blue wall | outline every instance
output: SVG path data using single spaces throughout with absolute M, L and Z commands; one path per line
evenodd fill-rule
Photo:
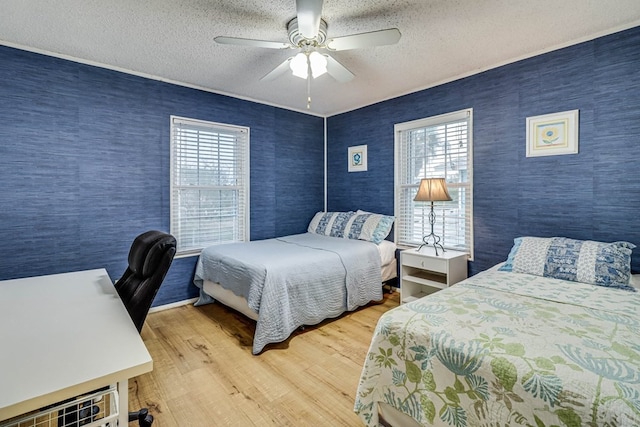
M 251 240 L 304 232 L 311 217 L 324 206 L 324 154 L 323 119 L 308 115 L 32 53 L 0 46 L 0 262 L 0 280 L 84 269 L 106 267 L 112 278 L 118 278 L 125 269 L 129 246 L 136 235 L 149 229 L 169 230 L 169 137 L 170 115 L 175 115 L 251 127 Z M 191 283 L 197 257 L 175 259 L 153 305 L 159 305 L 195 297 L 197 289 Z
M 251 127 L 251 236 L 252 240 L 303 232 L 314 213 L 323 208 L 323 122 L 321 118 L 0 46 L 0 235 L 0 280 L 105 266 L 114 279 L 124 272 L 129 245 L 135 236 L 146 229 L 169 230 L 169 115 L 176 115 Z M 505 259 L 514 237 L 522 235 L 561 235 L 582 239 L 630 241 L 640 246 L 640 174 L 640 27 L 484 72 L 467 78 L 328 118 L 328 209 L 333 210 L 362 209 L 393 215 L 393 124 L 471 107 L 474 111 L 474 209 L 475 261 L 469 266 L 472 274 Z M 573 109 L 580 109 L 580 151 L 577 155 L 531 158 L 525 156 L 525 117 Z M 196 257 L 176 259 L 154 305 L 160 305 L 196 296 L 196 289 L 191 283 Z M 347 146 L 368 144 L 368 172 L 347 173 Z M 640 251 L 634 250 L 633 270 L 640 271 Z
M 328 118 L 328 209 L 337 211 L 360 208 L 393 215 L 394 124 L 472 107 L 474 112 L 474 209 L 475 261 L 470 264 L 470 272 L 474 274 L 506 259 L 514 237 L 525 235 L 556 236 L 606 241 L 625 240 L 640 245 L 640 26 L 629 30 L 511 64 L 436 87 Z M 575 109 L 580 109 L 579 155 L 526 158 L 525 133 L 527 117 Z M 347 146 L 368 144 L 368 172 L 347 173 Z M 632 265 L 634 271 L 640 271 L 640 249 L 634 249 Z

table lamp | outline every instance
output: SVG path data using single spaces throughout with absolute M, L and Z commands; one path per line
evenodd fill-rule
M 431 233 L 423 237 L 423 244 L 418 248 L 418 252 L 423 246 L 427 246 L 430 244 L 430 240 L 434 240 L 432 244 L 435 250 L 436 256 L 439 256 L 438 251 L 439 246 L 443 253 L 445 251 L 444 247 L 440 244 L 440 237 L 434 234 L 434 225 L 436 217 L 434 211 L 434 201 L 452 201 L 447 189 L 445 178 L 427 178 L 421 180 L 419 188 L 414 200 L 415 201 L 426 201 L 431 202 L 431 209 L 428 217 L 431 227 Z

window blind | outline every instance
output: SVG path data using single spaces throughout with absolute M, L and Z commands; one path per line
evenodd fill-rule
M 214 244 L 244 241 L 248 240 L 249 146 L 249 128 L 182 118 L 171 116 L 171 232 L 177 239 L 177 253 L 182 254 L 197 253 L 203 248 Z
M 440 243 L 446 248 L 463 251 L 473 254 L 472 221 L 472 121 L 472 110 L 468 109 L 448 114 L 395 125 L 396 171 L 395 207 L 396 221 L 396 240 L 398 244 L 413 246 L 422 244 L 422 237 L 432 232 L 428 217 L 431 207 L 429 202 L 413 202 L 422 178 L 445 178 L 452 201 L 444 202 L 434 202 L 434 210 L 436 214 L 434 233 L 442 238 Z

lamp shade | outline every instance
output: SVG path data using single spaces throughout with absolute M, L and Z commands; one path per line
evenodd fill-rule
M 419 188 L 414 200 L 415 201 L 451 201 L 452 199 L 449 194 L 447 188 L 445 178 L 427 178 L 421 180 Z

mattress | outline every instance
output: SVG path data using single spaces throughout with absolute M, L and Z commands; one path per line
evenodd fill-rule
M 384 240 L 377 245 L 378 250 L 380 254 L 381 264 L 383 268 L 393 263 L 395 266 L 395 252 L 397 248 L 396 243 L 386 240 Z

